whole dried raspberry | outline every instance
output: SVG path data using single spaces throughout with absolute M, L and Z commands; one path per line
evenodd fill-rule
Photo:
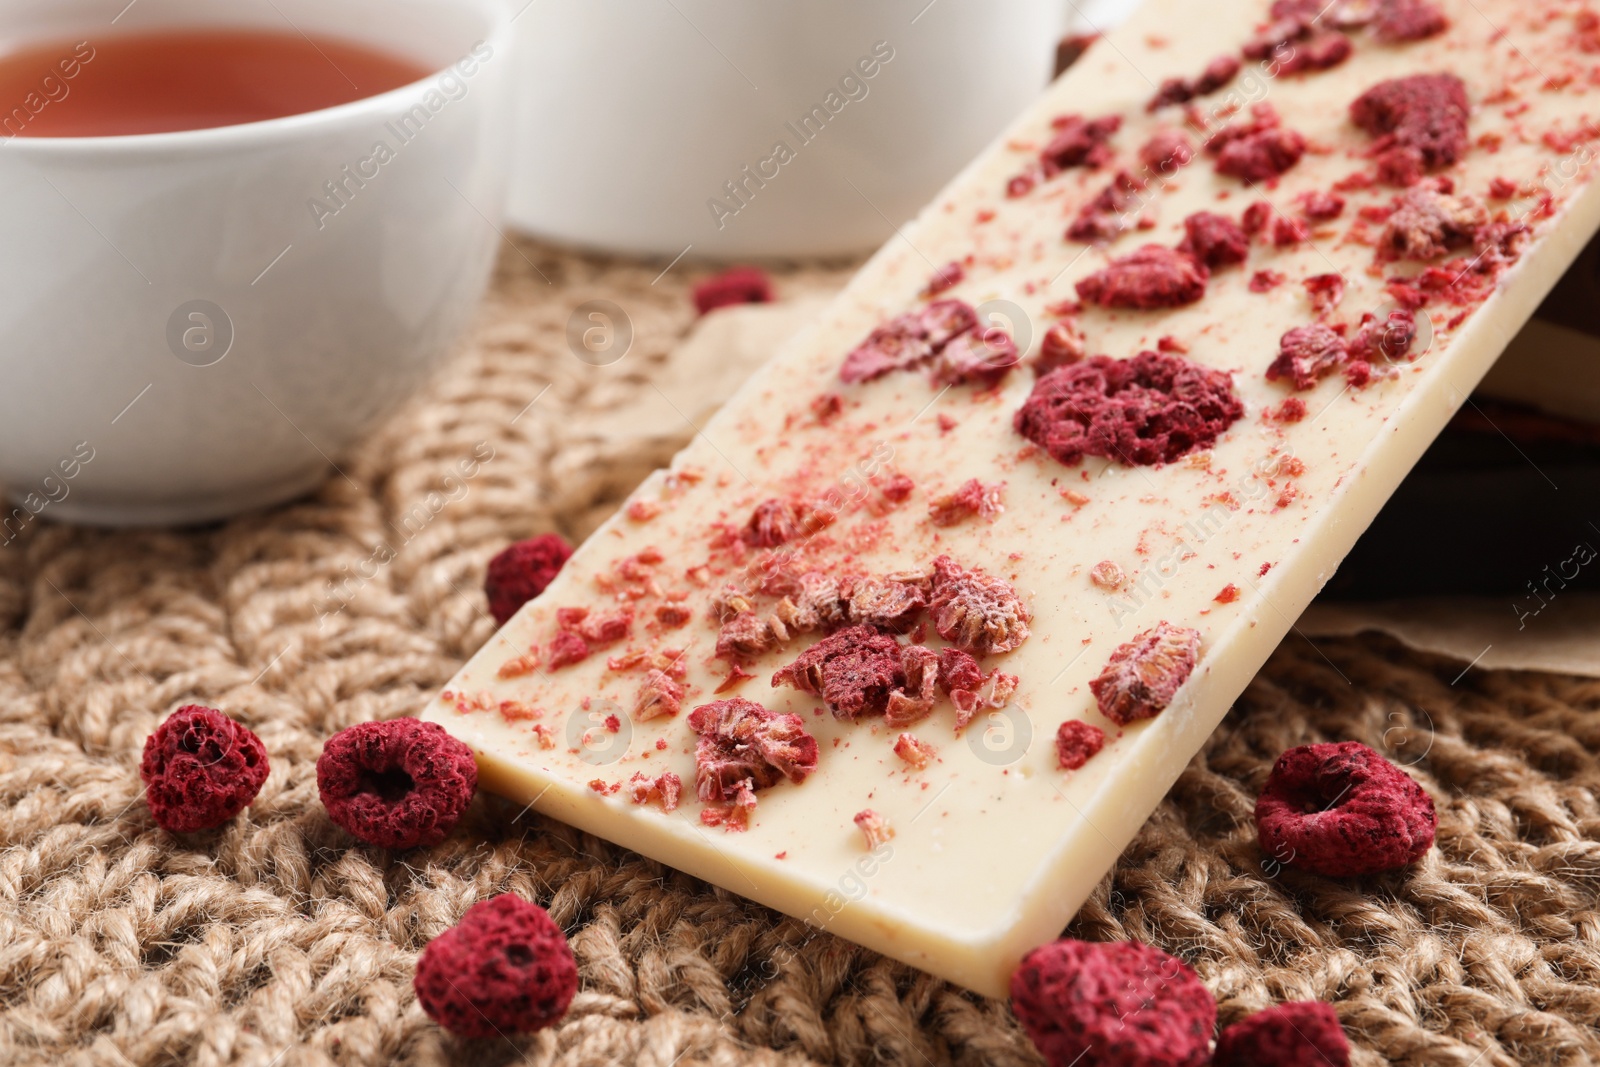
M 1213 1067 L 1301 1067 L 1306 1064 L 1321 1067 L 1349 1067 L 1349 1047 L 1337 1015 L 1331 1006 L 1322 1002 L 1290 1002 L 1267 1009 L 1225 1028 L 1218 1039 L 1212 1063 Z
M 817 642 L 772 677 L 773 687 L 786 685 L 803 692 L 822 696 L 836 718 L 850 721 L 865 715 L 884 714 L 892 692 L 904 688 L 906 681 L 902 664 L 901 647 L 895 639 L 869 626 L 855 626 L 836 633 Z
M 1267 380 L 1288 379 L 1298 391 L 1312 389 L 1321 378 L 1336 371 L 1344 362 L 1347 356 L 1346 340 L 1328 326 L 1319 323 L 1294 328 L 1286 332 L 1280 340 L 1280 353 L 1266 371 Z
M 1063 938 L 1029 953 L 1010 979 L 1011 1009 L 1050 1067 L 1202 1067 L 1208 1060 L 1217 1011 L 1210 993 L 1187 964 L 1163 951 L 1138 942 L 1092 943 Z
M 1020 646 L 1029 636 L 1030 610 L 1010 584 L 977 569 L 965 570 L 945 555 L 933 560 L 934 577 L 929 609 L 938 635 L 966 652 L 985 655 L 1009 652 Z
M 378 847 L 401 849 L 438 844 L 451 832 L 472 799 L 478 777 L 472 751 L 438 725 L 409 717 L 382 722 L 366 722 L 344 729 L 328 739 L 316 764 L 320 797 L 331 819 L 359 840 Z
M 1108 308 L 1139 309 L 1160 309 L 1192 304 L 1203 297 L 1210 272 L 1206 266 L 1184 252 L 1153 244 L 1142 247 L 1129 255 L 1113 260 L 1103 268 L 1076 282 L 1077 295 L 1084 301 Z
M 700 315 L 704 315 L 713 310 L 729 306 L 772 302 L 773 296 L 772 283 L 768 275 L 758 267 L 736 266 L 697 284 L 693 290 L 693 301 Z
M 1100 356 L 1047 373 L 1037 380 L 1030 396 L 1014 417 L 1014 430 L 1069 467 L 1078 464 L 1086 453 L 1133 465 L 1166 463 L 1212 445 L 1244 412 L 1228 373 L 1204 367 L 1177 354 L 1146 351 L 1126 361 Z
M 1080 720 L 1068 720 L 1059 726 L 1056 737 L 1056 746 L 1059 769 L 1070 770 L 1079 769 L 1104 747 L 1104 732 L 1098 727 Z
M 1090 683 L 1098 708 L 1108 719 L 1122 726 L 1141 719 L 1154 717 L 1167 707 L 1178 690 L 1189 677 L 1197 660 L 1201 636 L 1193 629 L 1174 627 L 1162 620 L 1157 626 L 1140 634 L 1114 651 L 1102 673 Z
M 806 730 L 798 715 L 779 714 L 749 700 L 736 697 L 699 706 L 691 712 L 687 723 L 699 736 L 696 752 L 696 793 L 703 802 L 731 802 L 738 799 L 741 785 L 753 790 L 772 786 L 785 779 L 798 784 L 816 770 L 819 750 L 816 740 Z
M 157 824 L 172 833 L 191 833 L 220 826 L 238 814 L 253 801 L 269 774 L 269 760 L 263 744 L 253 732 L 215 709 L 187 704 L 168 716 L 146 740 L 140 766 L 147 804 Z
M 1184 221 L 1185 237 L 1178 249 L 1192 256 L 1207 267 L 1213 269 L 1244 262 L 1248 255 L 1249 238 L 1240 226 L 1227 216 L 1203 211 L 1189 215 Z
M 524 603 L 540 595 L 555 577 L 572 554 L 572 547 L 559 535 L 550 533 L 515 543 L 496 555 L 489 563 L 485 583 L 490 610 L 498 625 L 504 625 Z
M 1469 104 L 1464 83 L 1452 73 L 1414 75 L 1380 82 L 1357 98 L 1350 106 L 1351 121 L 1376 139 L 1370 153 L 1381 158 L 1396 150 L 1415 162 L 1409 167 L 1391 161 L 1387 169 L 1392 184 L 1410 184 L 1423 168 L 1445 167 L 1458 161 L 1468 147 Z
M 413 988 L 426 1015 L 451 1032 L 470 1039 L 536 1032 L 564 1017 L 578 988 L 577 963 L 564 935 L 544 909 L 507 892 L 469 907 L 457 925 L 430 941 L 418 959 Z
M 1261 847 L 1278 862 L 1330 877 L 1364 875 L 1402 868 L 1422 855 L 1433 845 L 1437 818 L 1432 799 L 1411 777 L 1369 747 L 1356 741 L 1299 746 L 1280 755 L 1256 804 L 1255 815 Z

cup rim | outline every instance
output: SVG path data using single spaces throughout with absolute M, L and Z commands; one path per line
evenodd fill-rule
M 138 134 L 65 137 L 37 137 L 15 136 L 0 139 L 0 153 L 81 155 L 99 152 L 173 150 L 198 147 L 227 147 L 248 141 L 291 136 L 359 117 L 363 112 L 377 110 L 417 95 L 419 89 L 431 87 L 437 79 L 460 62 L 462 57 L 432 69 L 419 79 L 375 95 L 292 115 L 222 126 Z M 491 43 L 498 49 L 506 44 L 515 18 L 504 0 L 481 0 L 479 6 L 488 17 L 488 30 L 479 43 Z

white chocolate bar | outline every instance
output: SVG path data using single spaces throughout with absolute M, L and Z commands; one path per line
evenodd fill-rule
M 1527 0 L 1442 0 L 1451 28 L 1430 40 L 1389 46 L 1356 29 L 1352 58 L 1332 70 L 1272 80 L 1250 61 L 1232 87 L 1194 102 L 1202 110 L 1267 100 L 1311 150 L 1269 189 L 1218 174 L 1204 152 L 1151 195 L 1144 223 L 1101 249 L 1064 240 L 1066 225 L 1157 130 L 1182 123 L 1183 109 L 1144 110 L 1160 81 L 1197 75 L 1212 57 L 1238 53 L 1251 24 L 1266 22 L 1266 3 L 1150 0 L 1131 22 L 1097 45 L 1001 140 L 865 267 L 815 328 L 785 347 L 573 557 L 555 583 L 492 638 L 425 713 L 475 749 L 485 789 L 985 994 L 1001 995 L 1020 956 L 1057 936 L 1356 539 L 1600 223 L 1600 197 L 1564 136 L 1600 103 L 1569 9 Z M 1165 312 L 1086 308 L 1077 316 L 1091 353 L 1126 358 L 1175 337 L 1195 364 L 1229 372 L 1245 413 L 1208 450 L 1162 466 L 1132 466 L 1093 457 L 1068 467 L 1018 437 L 1011 422 L 1036 382 L 1027 365 L 1013 369 L 996 390 L 934 384 L 919 370 L 846 385 L 837 376 L 846 355 L 880 324 L 925 302 L 920 293 L 937 266 L 969 257 L 964 279 L 943 297 L 1016 305 L 1006 320 L 1025 354 L 1037 352 L 1054 304 L 1074 297 L 1074 282 L 1145 243 L 1176 246 L 1193 211 L 1239 212 L 1258 198 L 1297 218 L 1297 198 L 1370 166 L 1371 138 L 1348 121 L 1348 103 L 1383 79 L 1449 70 L 1467 82 L 1474 147 L 1442 174 L 1493 210 L 1525 214 L 1543 177 L 1548 210 L 1525 215 L 1531 238 L 1481 305 L 1432 308 L 1432 348 L 1357 389 L 1335 373 L 1304 393 L 1264 376 L 1285 332 L 1316 320 L 1301 279 L 1337 271 L 1347 287 L 1334 319 L 1350 323 L 1390 302 L 1383 279 L 1422 264 L 1374 265 L 1374 248 L 1350 238 L 1362 206 L 1389 204 L 1395 188 L 1350 189 L 1342 217 L 1312 226 L 1312 242 L 1281 250 L 1257 240 L 1246 264 L 1213 271 L 1203 300 Z M 1010 582 L 1029 607 L 1027 640 L 981 662 L 1019 680 L 1004 711 L 985 710 L 960 734 L 949 700 L 909 727 L 833 717 L 818 697 L 768 681 L 819 637 L 805 632 L 744 665 L 753 677 L 719 697 L 730 664 L 717 656 L 711 598 L 740 573 L 715 524 L 740 529 L 763 500 L 826 498 L 845 504 L 836 522 L 797 547 L 799 563 L 829 572 L 880 575 L 925 568 L 941 554 Z M 744 832 L 702 822 L 690 711 L 727 695 L 799 717 L 820 748 L 816 772 L 760 788 Z M 1162 622 L 1199 632 L 1199 665 L 1163 712 L 1120 728 L 1100 713 L 1090 686 L 1119 645 Z M 1107 166 L 1069 169 L 1010 199 L 1006 183 L 1031 163 L 1061 113 L 1123 116 Z M 635 610 L 630 636 L 572 665 L 550 668 L 558 609 L 617 610 Z M 683 666 L 686 691 L 677 715 L 636 715 L 645 668 L 629 650 Z M 929 503 L 972 479 L 1003 486 L 1000 511 L 943 527 L 930 521 Z M 1102 727 L 1106 745 L 1079 770 L 1059 769 L 1053 737 L 1067 719 Z M 657 789 L 631 798 L 630 778 L 679 777 L 683 799 L 669 814 Z M 821 426 L 811 403 L 825 392 L 842 397 L 842 412 Z M 915 483 L 909 501 L 892 505 L 881 492 L 895 474 Z M 1296 424 L 1268 418 L 1291 395 L 1307 405 Z M 1286 277 L 1275 289 L 1251 292 L 1251 276 L 1268 269 Z M 1525 188 L 1513 199 L 1488 199 L 1495 177 Z M 691 615 L 676 628 L 655 620 L 671 604 Z M 539 645 L 541 667 L 518 660 Z

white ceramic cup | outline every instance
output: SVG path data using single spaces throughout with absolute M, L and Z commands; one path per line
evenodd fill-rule
M 262 28 L 343 38 L 417 61 L 436 73 L 409 86 L 325 110 L 239 126 L 152 135 L 66 139 L 13 137 L 0 146 L 0 481 L 12 503 L 0 518 L 0 545 L 40 518 L 102 524 L 163 524 L 205 521 L 293 497 L 319 484 L 335 459 L 411 395 L 448 351 L 485 289 L 500 235 L 511 49 L 510 12 L 494 0 L 0 0 L 0 41 L 10 47 L 52 41 L 102 41 L 117 33 L 172 28 Z M 65 94 L 47 106 L 71 107 L 70 80 Z M 0 118 L 25 101 L 0 101 Z
M 540 0 L 518 19 L 524 60 L 518 71 L 518 113 L 508 219 L 522 230 L 569 243 L 631 253 L 731 257 L 856 253 L 883 243 L 1047 85 L 1067 10 L 1060 0 Z

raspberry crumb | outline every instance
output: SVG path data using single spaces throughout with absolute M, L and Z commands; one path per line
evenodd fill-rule
M 655 501 L 642 499 L 631 502 L 626 509 L 626 515 L 632 521 L 641 523 L 649 521 L 659 516 L 662 510 L 661 505 Z
M 1172 129 L 1163 129 L 1154 134 L 1139 150 L 1139 159 L 1149 173 L 1169 176 L 1193 160 L 1195 150 L 1191 142 L 1182 132 Z
M 530 647 L 529 652 L 507 660 L 497 669 L 497 678 L 508 679 L 525 676 L 533 673 L 541 667 L 542 659 L 537 645 Z
M 1100 356 L 1050 372 L 1038 379 L 1029 398 L 1014 416 L 1014 430 L 1065 465 L 1076 466 L 1086 453 L 1132 465 L 1150 465 L 1171 462 L 1192 451 L 1209 448 L 1245 411 L 1226 372 L 1210 369 L 1175 354 L 1144 352 L 1126 361 Z
M 1105 738 L 1103 730 L 1096 726 L 1079 720 L 1068 720 L 1059 726 L 1056 737 L 1056 747 L 1059 768 L 1065 770 L 1076 770 L 1082 767 L 1103 748 Z
M 1163 81 L 1156 95 L 1146 104 L 1146 111 L 1154 112 L 1165 106 L 1186 103 L 1198 97 L 1212 93 L 1226 86 L 1237 76 L 1242 65 L 1235 56 L 1223 55 L 1211 60 L 1200 76 L 1194 79 L 1172 78 Z
M 810 409 L 818 424 L 825 426 L 831 424 L 843 411 L 843 398 L 837 393 L 827 393 L 819 396 L 811 402 Z
M 579 634 L 569 631 L 561 631 L 546 645 L 549 656 L 549 666 L 552 671 L 581 661 L 587 658 L 591 651 L 589 644 Z
M 713 310 L 728 306 L 771 302 L 773 298 L 771 279 L 765 272 L 755 267 L 737 266 L 697 284 L 693 290 L 693 301 L 700 315 L 704 315 Z
M 681 795 L 682 783 L 678 775 L 669 772 L 652 779 L 641 773 L 635 773 L 627 783 L 630 798 L 634 804 L 644 805 L 653 801 L 658 803 L 664 812 L 670 813 L 678 807 Z
M 1381 258 L 1427 260 L 1441 257 L 1452 249 L 1473 243 L 1479 231 L 1488 221 L 1488 211 L 1472 196 L 1454 197 L 1424 188 L 1414 188 L 1397 197 L 1377 245 Z
M 503 626 L 523 604 L 541 594 L 559 572 L 574 550 L 561 536 L 552 533 L 515 543 L 496 555 L 488 565 L 485 584 L 490 610 L 498 625 Z
M 983 681 L 983 671 L 971 654 L 956 648 L 945 648 L 939 654 L 938 683 L 941 690 L 952 697 L 958 692 L 976 693 Z
M 1351 121 L 1376 139 L 1369 153 L 1379 160 L 1380 176 L 1390 184 L 1405 186 L 1419 180 L 1424 170 L 1456 163 L 1468 148 L 1469 106 L 1464 82 L 1451 73 L 1416 75 L 1383 81 L 1363 93 L 1350 106 Z
M 1178 250 L 1191 255 L 1211 270 L 1244 262 L 1248 255 L 1249 238 L 1242 228 L 1230 218 L 1216 213 L 1202 211 L 1190 215 L 1184 221 L 1185 237 Z
M 1258 577 L 1264 577 L 1269 572 L 1273 565 L 1273 564 L 1269 562 L 1267 563 L 1263 563 L 1259 569 L 1258 573 Z
M 1257 200 L 1246 207 L 1241 216 L 1241 227 L 1247 235 L 1255 235 L 1260 233 L 1266 228 L 1274 214 L 1271 204 L 1263 200 Z
M 1141 194 L 1147 185 L 1144 181 L 1127 170 L 1117 172 L 1110 183 L 1080 209 L 1066 233 L 1066 239 L 1086 243 L 1101 243 L 1110 241 L 1126 230 L 1143 205 Z
M 893 750 L 898 757 L 914 769 L 923 769 L 932 761 L 936 754 L 934 747 L 920 740 L 910 733 L 904 732 L 897 737 Z
M 1122 118 L 1117 114 L 1090 120 L 1080 115 L 1064 115 L 1051 121 L 1057 132 L 1040 154 L 1040 164 L 1047 179 L 1070 167 L 1083 166 L 1094 169 L 1109 161 L 1113 153 L 1107 141 L 1121 128 Z
M 895 836 L 893 829 L 884 817 L 872 809 L 864 809 L 854 816 L 853 821 L 860 830 L 869 850 L 876 849 Z
M 1255 818 L 1262 850 L 1279 862 L 1332 878 L 1365 875 L 1402 868 L 1422 856 L 1433 844 L 1437 819 L 1432 799 L 1409 775 L 1366 745 L 1356 742 L 1304 745 L 1284 752 L 1276 762 L 1255 807 Z
M 1086 354 L 1085 338 L 1075 319 L 1064 319 L 1051 325 L 1042 338 L 1040 352 L 1034 366 L 1036 373 L 1041 374 L 1053 369 L 1081 361 Z
M 635 719 L 642 722 L 661 717 L 676 716 L 680 710 L 686 688 L 661 670 L 649 670 L 636 697 L 633 715 Z M 609 718 L 606 727 L 615 733 L 610 724 Z
M 670 629 L 678 628 L 688 623 L 692 617 L 692 612 L 687 608 L 679 604 L 665 604 L 657 607 L 655 614 L 657 621 L 664 627 Z
M 976 569 L 964 570 L 946 555 L 933 561 L 934 575 L 929 610 L 939 635 L 965 652 L 985 655 L 1009 652 L 1020 646 L 1028 638 L 1031 613 L 1011 584 Z
M 1323 191 L 1314 190 L 1303 194 L 1300 198 L 1301 211 L 1307 219 L 1315 221 L 1328 221 L 1338 218 L 1342 213 L 1346 205 L 1345 199 L 1337 194 Z
M 936 526 L 950 526 L 958 524 L 973 516 L 991 519 L 1004 511 L 1003 499 L 1005 483 L 986 485 L 977 479 L 971 479 L 954 491 L 933 499 L 929 505 L 929 521 Z
M 1310 239 L 1309 229 L 1305 221 L 1284 216 L 1279 216 L 1273 221 L 1272 240 L 1276 248 L 1288 248 L 1305 242 Z
M 696 707 L 688 716 L 688 724 L 699 736 L 696 749 L 696 783 L 698 799 L 708 804 L 732 804 L 732 809 L 720 813 L 725 824 L 734 829 L 743 829 L 755 804 L 754 792 L 786 780 L 799 784 L 817 769 L 819 750 L 816 740 L 806 730 L 798 715 L 777 714 L 751 701 L 736 697 Z
M 846 357 L 839 374 L 841 380 L 851 384 L 869 381 L 894 371 L 910 369 L 923 365 L 937 356 L 949 342 L 973 329 L 977 324 L 976 311 L 969 305 L 957 299 L 937 300 L 918 310 L 900 315 L 879 326 Z
M 1433 0 L 1384 0 L 1378 5 L 1373 24 L 1374 37 L 1382 43 L 1399 43 L 1423 39 L 1443 32 L 1449 25 L 1446 15 Z
M 1290 397 L 1283 402 L 1270 417 L 1275 421 L 1283 423 L 1297 423 L 1303 420 L 1308 411 L 1304 401 L 1296 397 Z
M 895 639 L 871 626 L 855 626 L 837 632 L 817 642 L 772 677 L 772 686 L 788 686 L 805 693 L 821 696 L 837 719 L 854 720 L 864 715 L 884 714 L 892 693 L 904 687 L 906 680 L 901 658 L 901 647 Z
M 1223 587 L 1221 591 L 1213 598 L 1215 602 L 1221 604 L 1230 604 L 1236 602 L 1240 596 L 1240 591 L 1237 585 L 1230 583 Z
M 892 503 L 904 503 L 910 496 L 914 490 L 915 484 L 911 478 L 903 474 L 896 474 L 882 487 L 882 493 L 885 498 Z
M 1303 283 L 1316 314 L 1325 314 L 1337 308 L 1342 301 L 1345 290 L 1345 282 L 1343 276 L 1337 273 L 1325 273 L 1307 277 Z
M 1201 635 L 1192 629 L 1175 627 L 1164 621 L 1114 650 L 1105 669 L 1089 684 L 1099 709 L 1108 719 L 1122 726 L 1141 719 L 1152 718 L 1165 709 L 1190 675 L 1198 657 Z
M 1148 309 L 1170 308 L 1195 303 L 1204 296 L 1209 272 L 1207 267 L 1186 253 L 1150 243 L 1126 256 L 1113 260 L 1105 267 L 1076 282 L 1076 290 L 1081 300 L 1107 308 Z
M 334 823 L 365 843 L 391 850 L 436 845 L 450 833 L 471 801 L 477 783 L 477 770 L 471 750 L 436 724 L 408 718 L 362 723 L 337 732 L 326 742 L 316 765 L 318 789 L 323 804 Z
M 1285 276 L 1278 272 L 1270 270 L 1261 270 L 1253 274 L 1248 285 L 1250 291 L 1256 293 L 1265 293 L 1275 288 L 1285 280 Z
M 269 760 L 264 745 L 252 731 L 217 710 L 199 705 L 184 705 L 167 717 L 145 741 L 140 769 L 147 804 L 156 823 L 171 833 L 190 833 L 215 828 L 232 819 L 254 800 L 269 774 Z
M 452 1033 L 469 1038 L 490 1038 L 510 1033 L 531 1033 L 552 1025 L 565 1015 L 578 988 L 577 963 L 564 935 L 544 909 L 507 892 L 471 906 L 456 926 L 430 941 L 417 962 L 414 986 L 418 1001 L 428 1016 Z
M 1118 564 L 1110 560 L 1104 560 L 1092 567 L 1090 573 L 1090 581 L 1096 586 L 1109 592 L 1121 588 L 1127 581 L 1127 575 Z
M 1092 943 L 1064 938 L 1030 952 L 1010 979 L 1012 1010 L 1049 1067 L 1203 1067 L 1209 1060 L 1217 1009 L 1210 993 L 1186 964 L 1161 950 L 1138 942 Z
M 1217 1043 L 1211 1067 L 1300 1067 L 1311 1063 L 1321 1067 L 1350 1067 L 1348 1043 L 1337 1015 L 1331 1005 L 1321 1002 L 1291 1002 L 1264 1010 L 1223 1029 Z

